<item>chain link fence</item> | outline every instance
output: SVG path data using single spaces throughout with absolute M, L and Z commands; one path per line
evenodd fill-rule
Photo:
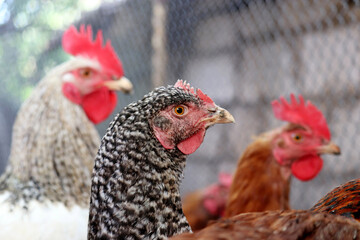
M 95 31 L 102 28 L 105 37 L 110 39 L 123 62 L 126 75 L 134 83 L 135 93 L 130 96 L 119 95 L 118 112 L 129 103 L 140 98 L 155 86 L 172 84 L 179 78 L 185 79 L 212 97 L 216 103 L 228 109 L 236 118 L 237 124 L 216 126 L 209 131 L 202 146 L 193 155 L 189 156 L 182 186 L 183 193 L 203 187 L 217 180 L 217 174 L 221 171 L 233 172 L 239 157 L 254 136 L 283 124 L 272 116 L 270 102 L 280 96 L 288 97 L 291 93 L 300 94 L 309 99 L 324 112 L 331 130 L 333 141 L 342 147 L 341 157 L 324 156 L 324 169 L 317 178 L 309 182 L 301 182 L 292 178 L 291 195 L 291 207 L 298 209 L 307 208 L 332 188 L 350 179 L 360 177 L 358 158 L 360 137 L 360 95 L 359 91 L 360 75 L 360 1 L 354 0 L 224 0 L 220 1 L 210 0 L 125 0 L 105 2 L 94 10 L 79 13 L 74 23 L 78 26 L 83 23 L 92 25 Z M 46 29 L 48 39 L 41 39 L 44 46 L 34 61 L 36 66 L 30 76 L 17 78 L 20 85 L 32 86 L 44 75 L 44 71 L 66 59 L 66 55 L 62 53 L 60 43 L 63 29 L 51 32 Z M 9 59 L 0 66 L 1 81 L 7 83 L 17 80 L 16 73 L 8 73 L 8 65 L 18 62 L 19 52 L 5 52 Z M 9 134 L 4 132 L 12 127 L 5 121 L 10 115 L 7 110 L 0 118 L 0 131 L 6 141 L 1 142 L 1 148 L 11 141 Z M 18 31 L 0 26 L 0 37 L 3 45 L 12 42 Z M 12 106 L 19 106 L 19 97 L 1 89 L 1 98 L 11 99 Z M 104 133 L 112 116 L 98 127 L 100 134 Z M 6 162 L 6 150 L 2 150 L 2 162 Z M 0 113 L 7 104 L 1 100 Z M 16 13 L 16 5 L 12 11 Z M 35 21 L 32 27 L 37 27 Z

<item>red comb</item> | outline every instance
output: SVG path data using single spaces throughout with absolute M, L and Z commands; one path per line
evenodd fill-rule
M 99 62 L 105 72 L 110 78 L 114 76 L 118 78 L 122 77 L 124 74 L 121 61 L 120 61 L 111 45 L 110 40 L 107 41 L 105 46 L 103 48 L 103 38 L 101 29 L 98 32 L 95 41 L 92 40 L 92 29 L 89 24 L 85 30 L 85 25 L 81 25 L 79 33 L 74 26 L 70 26 L 64 33 L 62 40 L 62 44 L 64 51 L 74 56 L 80 56 L 88 58 L 95 59 Z
M 299 102 L 297 102 L 295 95 L 291 93 L 291 103 L 287 102 L 283 97 L 280 97 L 280 103 L 278 100 L 274 100 L 272 103 L 273 112 L 276 118 L 293 123 L 305 125 L 309 127 L 316 134 L 328 140 L 331 138 L 330 132 L 325 118 L 319 109 L 316 108 L 310 101 L 304 102 L 302 95 L 299 95 Z
M 199 89 L 196 89 L 196 93 L 193 87 L 191 87 L 189 83 L 186 83 L 186 81 L 180 80 L 178 80 L 174 86 L 177 87 L 181 88 L 191 93 L 199 98 L 203 101 L 207 103 L 214 104 L 213 100 L 205 94 Z

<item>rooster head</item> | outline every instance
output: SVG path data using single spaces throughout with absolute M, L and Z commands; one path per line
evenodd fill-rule
M 331 135 L 325 118 L 319 109 L 318 109 L 308 100 L 305 104 L 303 97 L 299 94 L 299 101 L 297 101 L 295 96 L 291 93 L 291 102 L 288 102 L 281 96 L 280 101 L 276 100 L 272 102 L 273 111 L 276 118 L 290 123 L 282 128 L 279 134 L 274 139 L 273 154 L 278 163 L 284 166 L 290 166 L 292 174 L 300 180 L 305 181 L 313 179 L 320 171 L 323 165 L 323 161 L 320 157 L 321 154 L 340 154 L 340 148 L 335 144 L 331 142 Z
M 85 25 L 81 25 L 79 33 L 73 25 L 65 31 L 62 40 L 62 44 L 64 51 L 74 56 L 71 69 L 62 75 L 63 82 L 62 89 L 63 95 L 72 102 L 81 106 L 88 117 L 92 122 L 96 124 L 106 119 L 110 113 L 114 110 L 117 102 L 117 97 L 115 91 L 119 90 L 128 93 L 132 91 L 132 85 L 130 81 L 125 78 L 121 61 L 117 56 L 109 41 L 103 46 L 102 30 L 98 31 L 96 39 L 92 41 L 92 30 L 90 25 L 85 29 Z

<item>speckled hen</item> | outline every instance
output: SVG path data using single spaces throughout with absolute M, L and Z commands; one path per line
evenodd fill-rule
M 178 81 L 175 86 L 163 87 L 158 88 L 146 95 L 143 99 L 129 105 L 118 114 L 110 125 L 102 141 L 95 163 L 92 180 L 88 239 L 165 239 L 170 236 L 191 230 L 182 210 L 179 187 L 185 165 L 186 155 L 193 153 L 202 143 L 207 128 L 217 123 L 227 123 L 235 121 L 229 112 L 219 107 L 206 95 L 199 90 L 195 90 L 182 81 Z
M 64 33 L 62 41 L 64 50 L 75 57 L 52 69 L 38 84 L 31 95 L 21 107 L 14 125 L 11 152 L 6 172 L 0 178 L 0 239 L 62 239 L 86 239 L 91 176 L 91 171 L 100 141 L 98 134 L 93 124 L 103 121 L 113 110 L 117 102 L 116 95 L 113 90 L 121 90 L 128 93 L 132 88 L 131 83 L 123 77 L 122 65 L 108 41 L 106 47 L 102 47 L 102 35 L 99 30 L 96 40 L 92 42 L 92 34 L 90 25 L 86 30 L 82 25 L 79 33 L 73 25 Z

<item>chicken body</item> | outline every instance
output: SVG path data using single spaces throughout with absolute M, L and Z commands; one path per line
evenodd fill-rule
M 231 115 L 225 110 L 215 105 L 211 99 L 199 90 L 196 91 L 188 85 L 179 80 L 175 86 L 163 87 L 158 88 L 146 95 L 143 99 L 129 105 L 115 117 L 102 141 L 95 163 L 92 180 L 88 239 L 166 239 L 170 236 L 191 230 L 182 210 L 179 188 L 187 155 L 192 153 L 201 145 L 207 128 L 216 123 L 225 123 L 234 121 Z
M 253 212 L 261 212 L 269 210 L 286 210 L 290 209 L 289 201 L 290 185 L 290 180 L 291 172 L 287 167 L 283 167 L 277 163 L 273 156 L 272 149 L 272 142 L 274 134 L 277 134 L 277 131 L 262 135 L 259 137 L 251 144 L 247 148 L 240 159 L 234 175 L 233 180 L 228 197 L 228 202 L 225 211 L 225 217 L 229 217 L 234 216 L 240 213 Z
M 64 95 L 64 88 L 65 80 L 76 81 L 82 81 L 82 77 L 77 77 L 76 73 L 86 71 L 101 71 L 101 65 L 96 61 L 80 57 L 76 57 L 51 70 L 38 84 L 31 95 L 24 103 L 20 109 L 14 125 L 11 151 L 8 165 L 4 173 L 0 178 L 0 239 L 73 239 L 71 240 L 86 239 L 88 210 L 90 194 L 91 171 L 100 139 L 93 123 L 89 120 L 89 116 L 93 116 L 97 121 L 105 117 L 110 113 L 109 108 L 98 118 L 98 114 L 91 110 L 91 101 L 97 102 L 97 96 L 113 95 L 112 91 L 102 88 L 92 88 L 88 94 L 78 95 L 87 99 L 83 103 L 87 105 L 88 115 L 84 110 L 84 105 L 76 104 Z M 88 84 L 94 80 L 90 76 L 80 75 L 86 78 Z M 83 89 L 83 85 L 79 84 L 79 89 Z M 105 108 L 110 106 L 103 102 Z M 100 94 L 96 91 L 103 91 Z
M 13 139 L 9 163 L 10 163 L 0 181 L 1 200 L 0 205 L 0 215 L 9 217 L 0 217 L 0 228 L 8 231 L 0 231 L 0 239 L 23 238 L 26 236 L 33 236 L 37 239 L 52 239 L 56 236 L 51 229 L 58 225 L 57 230 L 62 232 L 58 239 L 62 238 L 67 231 L 76 239 L 84 238 L 86 234 L 86 221 L 79 221 L 76 212 L 86 218 L 87 213 L 92 165 L 100 139 L 95 127 L 88 119 L 80 106 L 75 105 L 63 96 L 61 90 L 61 83 L 58 73 L 70 62 L 55 69 L 39 83 L 31 97 L 22 105 L 15 122 L 13 129 Z M 65 211 L 66 218 L 49 217 L 52 211 L 61 212 L 60 207 Z M 73 226 L 69 230 L 69 225 L 65 224 L 68 220 L 73 221 Z M 20 236 L 15 235 L 22 229 Z M 62 231 L 58 227 L 63 227 Z

